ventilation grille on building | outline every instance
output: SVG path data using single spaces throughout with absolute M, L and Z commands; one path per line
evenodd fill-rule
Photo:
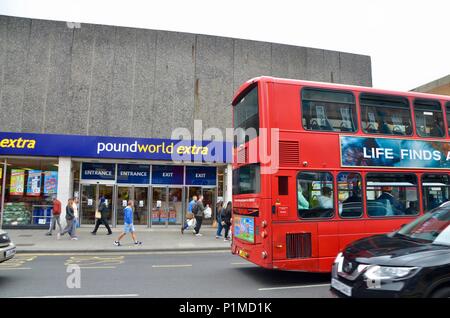
M 281 166 L 295 166 L 299 165 L 300 158 L 299 153 L 299 143 L 295 141 L 280 141 L 279 144 L 279 161 Z
M 248 150 L 247 148 L 243 148 L 239 150 L 238 151 L 238 155 L 237 157 L 238 163 L 247 163 L 248 157 Z
M 288 259 L 297 258 L 307 258 L 311 257 L 311 233 L 295 233 L 291 234 L 286 234 L 286 255 Z

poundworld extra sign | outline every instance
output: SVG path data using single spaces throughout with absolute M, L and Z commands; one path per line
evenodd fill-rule
M 0 155 L 49 156 L 92 158 L 130 159 L 153 160 L 181 161 L 190 162 L 208 162 L 227 163 L 232 161 L 232 143 L 228 142 L 208 141 L 180 140 L 145 138 L 114 137 L 94 136 L 68 135 L 0 132 Z

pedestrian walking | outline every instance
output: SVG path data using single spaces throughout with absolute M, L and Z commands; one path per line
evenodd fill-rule
M 73 203 L 73 199 L 69 197 L 68 202 L 68 203 L 66 207 L 66 214 L 65 219 L 66 217 L 66 223 L 67 223 L 65 228 L 60 234 L 62 237 L 65 233 L 69 233 L 70 236 L 72 240 L 78 240 L 77 236 L 76 238 L 76 233 L 74 221 L 75 215 L 74 217 Z
M 76 196 L 73 200 L 74 218 L 74 224 L 76 228 L 78 228 L 80 227 L 79 218 L 79 200 Z
M 99 211 L 101 217 L 96 220 L 95 228 L 94 229 L 91 233 L 91 234 L 96 235 L 98 229 L 101 224 L 103 224 L 106 228 L 108 232 L 107 236 L 108 235 L 112 235 L 112 231 L 108 223 L 107 217 L 108 215 L 108 208 L 106 204 L 106 200 L 105 197 L 101 197 L 98 209 L 98 213 Z
M 56 222 L 59 228 L 58 234 L 59 233 L 61 233 L 62 229 L 62 227 L 60 223 L 61 205 L 61 202 L 56 198 L 58 197 L 54 196 L 53 199 L 52 217 L 51 220 L 49 230 L 46 234 L 47 236 L 51 236 L 54 228 L 56 229 Z
M 184 234 L 184 231 L 189 228 L 189 226 L 188 221 L 194 218 L 192 211 L 192 210 L 195 205 L 197 201 L 197 196 L 194 195 L 188 205 L 188 210 L 186 214 L 186 219 L 183 226 L 181 230 L 181 234 Z
M 127 206 L 124 210 L 124 229 L 116 241 L 114 241 L 114 245 L 119 246 L 121 246 L 120 240 L 128 233 L 131 233 L 131 235 L 135 245 L 140 245 L 143 243 L 139 241 L 138 241 L 136 237 L 135 230 L 133 223 L 133 210 L 134 202 L 130 199 Z
M 232 223 L 231 224 L 232 216 L 232 203 L 229 201 L 227 204 L 226 208 L 222 210 L 221 218 L 222 220 L 222 224 L 225 230 L 224 241 L 229 241 L 230 239 L 228 234 Z
M 221 200 L 217 203 L 216 208 L 216 218 L 217 226 L 216 239 L 218 239 L 222 237 L 222 232 L 224 228 L 223 229 L 221 214 L 224 208 L 223 205 L 223 201 Z
M 200 195 L 196 203 L 193 207 L 192 211 L 194 215 L 196 222 L 195 228 L 193 234 L 197 236 L 203 236 L 200 232 L 201 226 L 202 225 L 204 212 L 206 208 L 203 204 L 203 199 L 204 199 L 203 195 Z

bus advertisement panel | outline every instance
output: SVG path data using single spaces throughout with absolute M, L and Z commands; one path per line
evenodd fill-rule
M 251 243 L 254 243 L 255 239 L 254 232 L 255 226 L 254 217 L 251 217 L 239 215 L 235 215 L 234 218 L 234 237 Z

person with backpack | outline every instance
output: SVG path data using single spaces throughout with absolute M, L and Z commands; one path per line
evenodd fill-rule
M 203 195 L 200 195 L 197 201 L 192 210 L 193 213 L 196 221 L 196 225 L 193 234 L 197 236 L 198 237 L 203 235 L 198 232 L 200 232 L 201 224 L 202 226 L 204 212 L 206 208 L 203 204 Z
M 189 220 L 193 218 L 194 217 L 192 211 L 192 210 L 195 205 L 197 201 L 197 196 L 194 195 L 188 205 L 188 210 L 186 215 L 186 219 L 184 224 L 182 228 L 181 229 L 181 234 L 184 234 L 184 231 L 189 228 Z
M 222 210 L 221 216 L 222 224 L 225 230 L 225 232 L 224 241 L 228 241 L 230 240 L 228 235 L 232 222 L 231 224 L 232 212 L 232 203 L 229 201 L 227 204 L 226 208 Z

